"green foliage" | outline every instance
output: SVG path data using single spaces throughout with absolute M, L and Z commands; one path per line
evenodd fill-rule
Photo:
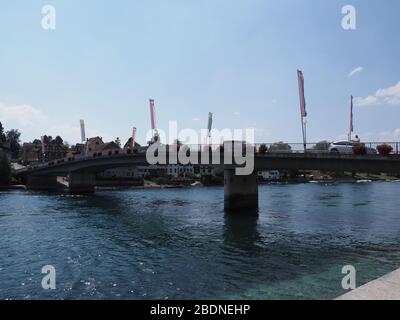
M 0 185 L 7 185 L 10 183 L 11 177 L 11 167 L 10 163 L 8 159 L 5 154 L 0 154 Z
M 10 144 L 10 146 L 12 158 L 18 158 L 20 149 L 20 138 L 21 134 L 18 130 L 14 129 L 10 129 L 12 130 L 7 131 L 6 135 L 6 139 Z
M 269 149 L 270 152 L 292 152 L 291 146 L 287 143 L 280 141 L 281 142 L 277 142 L 271 145 Z
M 6 135 L 5 135 L 3 126 L 1 122 L 0 123 L 0 142 L 5 142 L 6 140 Z

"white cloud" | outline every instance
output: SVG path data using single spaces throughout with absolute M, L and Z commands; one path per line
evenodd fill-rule
M 371 95 L 365 98 L 359 97 L 355 98 L 354 102 L 356 106 L 361 106 L 361 107 L 365 106 L 380 105 L 393 105 L 400 106 L 400 81 L 396 85 L 383 89 L 378 89 L 374 95 Z
M 390 142 L 400 141 L 400 128 L 398 128 L 391 131 L 384 131 L 379 133 L 379 141 Z
M 30 105 L 25 104 L 17 105 L 7 105 L 0 102 L 0 119 L 6 123 L 7 127 L 12 127 L 25 128 L 42 123 L 47 120 L 47 116 L 40 110 Z
M 357 97 L 354 100 L 354 104 L 357 106 L 363 107 L 368 106 L 375 105 L 379 105 L 380 103 L 379 99 L 375 96 L 369 96 L 365 98 Z
M 67 124 L 57 125 L 54 120 L 47 116 L 44 112 L 37 108 L 27 104 L 15 105 L 8 105 L 0 102 L 0 120 L 6 130 L 13 128 L 13 129 L 17 129 L 21 132 L 23 142 L 30 141 L 43 135 L 60 136 L 65 140 L 73 144 L 80 141 L 80 129 L 79 125 L 73 126 Z M 91 137 L 98 136 L 103 137 L 103 141 L 111 141 L 116 138 L 108 134 L 94 129 L 86 128 L 86 136 Z
M 400 82 L 397 83 L 397 84 L 391 87 L 384 89 L 380 89 L 376 92 L 376 96 L 382 100 L 384 104 L 385 103 L 392 105 L 400 105 Z
M 351 77 L 352 77 L 357 74 L 361 73 L 364 69 L 364 68 L 360 66 L 356 68 L 351 71 L 348 76 Z

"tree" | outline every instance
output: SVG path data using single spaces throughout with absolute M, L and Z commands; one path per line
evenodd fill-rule
M 35 139 L 32 143 L 36 145 L 41 145 L 41 143 L 42 143 L 40 139 Z
M 44 135 L 43 138 L 44 143 L 46 144 L 50 143 L 53 139 L 52 136 L 50 136 Z
M 12 158 L 18 158 L 20 149 L 20 138 L 21 134 L 18 130 L 14 129 L 10 129 L 12 130 L 7 131 L 6 135 L 6 139 L 10 144 L 10 146 Z
M 5 135 L 3 126 L 1 122 L 0 123 L 0 142 L 5 142 L 6 140 L 6 135 Z
M 11 166 L 9 161 L 5 154 L 0 154 L 0 185 L 7 185 L 10 183 L 11 175 Z
M 56 136 L 56 138 L 54 140 L 56 144 L 61 145 L 63 144 L 63 140 L 60 136 Z
M 291 147 L 288 143 L 285 143 L 281 141 L 279 142 L 274 143 L 269 147 L 269 151 L 272 152 L 292 152 L 292 148 Z

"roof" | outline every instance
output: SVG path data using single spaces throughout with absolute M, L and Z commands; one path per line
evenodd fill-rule
M 102 146 L 102 150 L 108 150 L 121 149 L 120 146 L 113 141 L 111 142 L 106 143 Z
M 130 137 L 126 143 L 125 142 L 124 149 L 126 149 L 131 148 L 132 140 L 132 136 L 131 139 Z M 136 141 L 135 144 L 135 146 L 133 147 L 138 148 L 140 147 L 140 143 L 139 145 Z

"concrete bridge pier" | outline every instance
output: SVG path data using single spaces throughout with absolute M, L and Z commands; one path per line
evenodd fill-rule
M 224 207 L 226 211 L 235 213 L 234 212 L 246 214 L 258 214 L 258 193 L 257 170 L 252 174 L 248 176 L 241 176 L 235 175 L 235 169 L 224 169 Z
M 26 181 L 26 187 L 28 190 L 45 191 L 52 191 L 56 190 L 58 185 L 57 182 L 57 177 L 55 176 L 48 175 L 44 176 L 38 175 L 28 175 Z
M 95 189 L 95 185 L 96 181 L 94 173 L 80 172 L 73 172 L 69 174 L 69 192 L 73 194 L 83 194 L 94 193 Z

